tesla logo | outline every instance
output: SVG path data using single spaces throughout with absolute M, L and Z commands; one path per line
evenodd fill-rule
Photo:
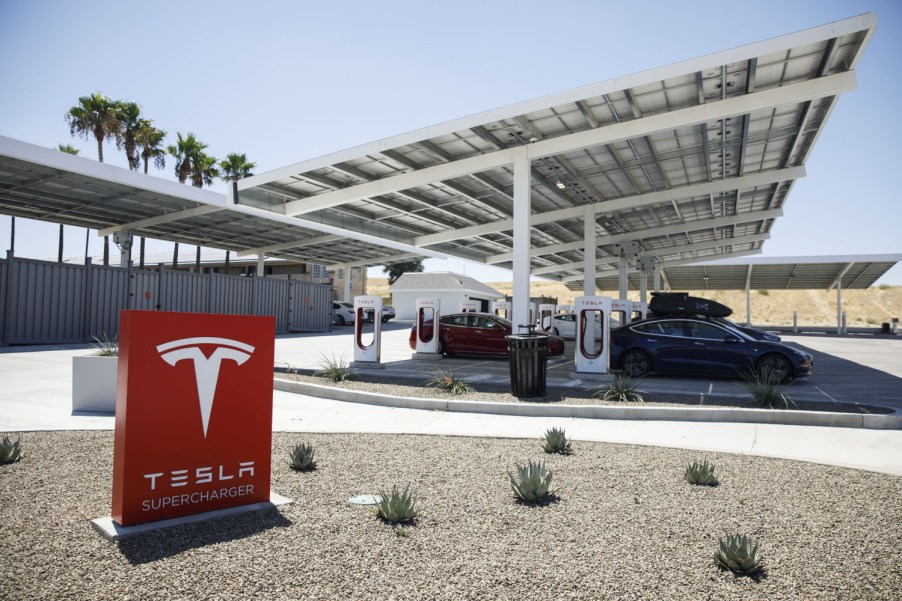
M 156 347 L 162 359 L 172 366 L 182 360 L 193 360 L 203 428 L 205 439 L 213 403 L 221 362 L 226 359 L 235 361 L 239 365 L 245 363 L 254 351 L 254 347 L 239 341 L 224 338 L 210 337 L 194 337 L 167 342 Z M 201 350 L 200 345 L 215 345 L 215 349 L 208 358 Z

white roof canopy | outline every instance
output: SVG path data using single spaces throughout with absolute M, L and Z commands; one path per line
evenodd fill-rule
M 517 170 L 519 207 L 517 284 L 528 261 L 528 272 L 572 284 L 594 269 L 597 284 L 609 291 L 608 277 L 618 274 L 617 244 L 636 248 L 636 259 L 655 264 L 672 279 L 693 263 L 758 254 L 784 210 L 795 181 L 806 174 L 805 164 L 840 95 L 856 87 L 855 68 L 877 24 L 870 13 L 805 31 L 467 117 L 244 179 L 226 196 L 0 137 L 0 213 L 99 229 L 104 234 L 127 230 L 144 236 L 237 251 L 240 256 L 260 254 L 329 265 L 379 265 L 422 256 L 452 256 L 507 268 L 514 267 L 514 174 Z
M 877 23 L 871 13 L 805 31 L 471 116 L 251 177 L 238 183 L 237 202 L 281 214 L 336 226 L 478 262 L 510 268 L 514 250 L 513 161 L 524 152 L 530 161 L 530 273 L 564 281 L 582 277 L 586 218 L 594 220 L 598 279 L 617 272 L 614 243 L 637 242 L 640 257 L 654 258 L 659 264 L 695 262 L 760 253 L 787 201 L 795 180 L 805 176 L 805 163 L 840 94 L 856 88 L 855 68 Z

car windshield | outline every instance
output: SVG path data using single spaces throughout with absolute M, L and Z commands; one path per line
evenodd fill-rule
M 742 340 L 753 340 L 753 337 L 752 337 L 741 330 L 738 325 L 728 320 L 721 318 L 715 318 L 714 321 L 719 325 L 738 337 Z
M 506 319 L 499 316 L 494 316 L 494 319 L 505 327 L 513 329 L 513 323 L 510 321 Z

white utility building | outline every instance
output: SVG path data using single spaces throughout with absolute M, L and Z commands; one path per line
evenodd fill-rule
M 504 298 L 504 294 L 470 277 L 450 272 L 438 272 L 436 273 L 405 273 L 390 286 L 392 301 L 398 319 L 406 320 L 415 318 L 417 298 L 432 297 L 440 299 L 441 313 L 446 314 L 459 312 L 462 301 L 474 301 L 479 303 L 479 311 L 490 312 L 492 301 Z

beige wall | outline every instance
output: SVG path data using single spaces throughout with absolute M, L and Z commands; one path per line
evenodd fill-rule
M 293 263 L 265 263 L 266 277 L 281 279 L 290 279 L 322 284 L 333 284 L 333 300 L 343 300 L 346 281 L 343 277 L 339 279 L 339 275 L 348 276 L 341 270 L 330 270 L 327 278 L 313 278 L 313 264 Z M 252 263 L 244 261 L 237 263 L 233 261 L 226 270 L 224 262 L 220 263 L 201 262 L 201 272 L 210 272 L 232 275 L 239 275 L 247 271 L 256 269 L 256 261 Z M 366 267 L 354 267 L 349 270 L 352 280 L 351 297 L 362 295 L 366 295 L 367 281 Z M 178 271 L 196 272 L 196 263 L 187 261 L 178 264 Z M 145 265 L 145 269 L 156 270 L 156 265 Z M 171 269 L 171 262 L 164 264 L 165 268 Z

